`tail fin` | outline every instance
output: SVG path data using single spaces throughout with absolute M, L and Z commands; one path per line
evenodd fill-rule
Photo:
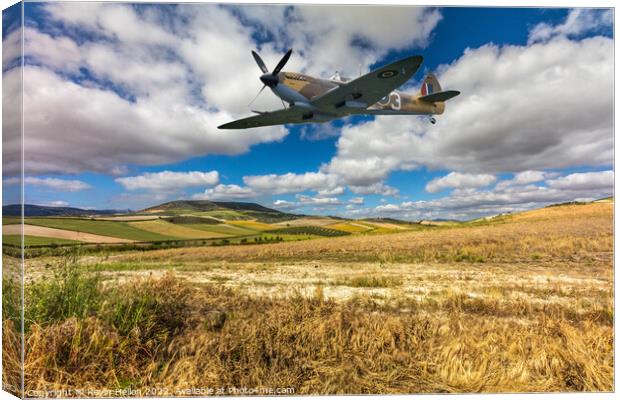
M 423 97 L 434 93 L 442 91 L 441 87 L 437 79 L 434 74 L 428 74 L 425 78 L 420 89 L 420 93 Z
M 424 80 L 421 87 L 419 100 L 431 103 L 438 102 L 443 102 L 448 100 L 460 94 L 460 92 L 452 90 L 443 91 L 436 77 L 432 74 L 428 74 Z

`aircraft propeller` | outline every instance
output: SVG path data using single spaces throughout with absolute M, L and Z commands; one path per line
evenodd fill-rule
M 288 61 L 292 53 L 292 49 L 289 49 L 279 62 L 270 74 L 269 71 L 262 59 L 254 50 L 251 53 L 257 64 L 263 73 L 260 77 L 261 82 L 263 82 L 263 86 L 255 97 L 248 105 L 249 106 L 255 101 L 266 87 L 274 88 L 279 82 L 278 74 L 282 69 Z

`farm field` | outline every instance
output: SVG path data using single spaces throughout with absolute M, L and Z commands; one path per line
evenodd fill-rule
M 139 241 L 149 241 L 174 239 L 174 237 L 159 234 L 139 229 L 132 226 L 128 222 L 98 220 L 78 218 L 25 218 L 25 224 L 65 230 L 70 231 L 75 231 L 123 239 Z
M 221 236 L 216 233 L 209 231 L 197 229 L 193 229 L 196 224 L 188 225 L 175 224 L 161 220 L 154 220 L 150 221 L 128 222 L 129 225 L 136 228 L 164 236 L 186 239 L 209 238 Z
M 33 245 L 37 246 L 48 245 L 56 245 L 77 244 L 80 242 L 76 240 L 64 239 L 56 237 L 48 237 L 28 235 L 24 235 L 24 241 L 26 246 L 29 246 Z M 18 234 L 10 234 L 8 235 L 3 235 L 3 242 L 17 246 L 21 246 L 21 236 Z
M 70 242 L 60 243 L 68 239 L 73 243 L 87 242 L 88 243 L 127 243 L 132 242 L 132 240 L 121 238 L 101 235 L 80 231 L 61 229 L 35 225 L 25 224 L 23 227 L 24 234 L 28 236 L 47 238 L 49 245 L 56 240 L 56 244 L 67 244 Z M 17 235 L 21 233 L 22 225 L 3 225 L 3 235 Z M 33 242 L 29 245 L 35 245 Z
M 276 229 L 279 227 L 273 225 L 256 221 L 230 221 L 229 224 L 235 226 L 252 230 L 259 231 L 264 231 Z
M 325 225 L 326 229 L 327 228 L 344 231 L 345 232 L 352 233 L 367 232 L 373 230 L 371 229 L 376 229 L 376 226 L 366 224 L 354 223 L 349 222 L 347 223 L 340 223 Z
M 352 234 L 281 243 L 194 247 L 133 252 L 41 257 L 26 260 L 26 373 L 42 378 L 29 381 L 32 389 L 80 388 L 88 382 L 89 387 L 111 390 L 129 385 L 136 390 L 166 386 L 172 395 L 180 395 L 186 387 L 290 387 L 297 394 L 578 391 L 613 391 L 613 202 L 545 208 L 477 223 L 438 227 L 429 226 L 387 234 Z M 67 300 L 60 307 L 50 307 L 58 296 Z M 14 337 L 9 336 L 4 346 L 10 354 Z M 110 358 L 110 354 L 123 353 L 122 358 Z M 5 329 L 11 329 L 11 320 L 5 320 Z
M 325 217 L 301 216 L 283 213 L 251 203 L 192 201 L 173 201 L 133 213 L 126 214 L 86 215 L 63 216 L 48 208 L 42 211 L 52 214 L 44 217 L 27 215 L 25 219 L 26 235 L 48 239 L 32 240 L 25 244 L 29 247 L 43 247 L 54 244 L 64 246 L 81 243 L 102 245 L 139 242 L 142 249 L 145 243 L 169 243 L 168 247 L 188 247 L 196 240 L 210 240 L 210 244 L 228 244 L 240 242 L 247 243 L 256 240 L 263 243 L 267 241 L 296 241 L 324 237 L 332 237 L 361 234 L 378 234 L 409 230 L 420 229 L 421 225 L 405 223 L 391 223 L 387 228 L 385 223 L 377 222 L 347 220 Z M 20 233 L 19 217 L 6 216 L 3 220 L 4 234 L 9 235 Z M 5 243 L 15 246 L 15 239 L 7 237 Z M 87 212 L 87 210 L 72 209 L 74 213 Z M 214 243 L 213 239 L 221 239 L 226 241 Z M 36 209 L 36 206 L 28 206 L 28 209 Z M 56 243 L 50 239 L 59 239 Z M 75 242 L 67 242 L 62 240 L 71 240 Z

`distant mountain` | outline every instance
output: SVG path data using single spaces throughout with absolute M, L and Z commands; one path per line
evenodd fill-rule
M 247 211 L 266 212 L 284 214 L 283 212 L 273 209 L 268 208 L 256 203 L 238 202 L 212 202 L 220 207 L 233 210 L 240 211 Z
M 149 207 L 140 211 L 140 213 L 155 213 L 169 211 L 176 211 L 199 212 L 213 211 L 221 208 L 216 204 L 207 200 L 176 200 Z
M 240 202 L 218 202 L 206 200 L 175 200 L 147 208 L 140 212 L 147 212 L 171 211 L 182 210 L 203 212 L 219 210 L 231 210 L 245 212 L 245 211 L 264 212 L 281 214 L 285 214 L 277 210 L 265 207 L 256 203 Z
M 59 207 L 45 206 L 29 204 L 24 204 L 24 215 L 28 217 L 41 216 L 73 216 L 96 215 L 108 215 L 131 212 L 129 210 L 90 210 L 71 207 Z M 13 204 L 11 205 L 6 205 L 2 207 L 2 212 L 3 216 L 21 216 L 21 204 Z
M 285 213 L 277 210 L 265 207 L 256 203 L 242 202 L 226 202 L 203 200 L 177 200 L 164 203 L 141 210 L 139 213 L 158 214 L 163 215 L 170 214 L 175 215 L 184 214 L 205 213 L 210 216 L 217 218 L 230 219 L 255 219 L 262 222 L 276 222 L 288 220 L 299 217 L 298 215 Z

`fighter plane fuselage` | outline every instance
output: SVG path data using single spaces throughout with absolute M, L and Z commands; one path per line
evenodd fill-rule
M 267 126 L 291 124 L 321 123 L 352 115 L 427 115 L 432 124 L 437 123 L 433 115 L 444 113 L 445 102 L 459 94 L 456 90 L 442 90 L 437 78 L 432 74 L 427 74 L 423 80 L 418 94 L 409 94 L 396 89 L 402 86 L 415 74 L 423 60 L 421 55 L 413 55 L 393 62 L 353 79 L 341 78 L 338 73 L 329 79 L 322 79 L 299 73 L 281 71 L 293 52 L 290 48 L 271 72 L 257 52 L 251 52 L 262 74 L 259 79 L 264 85 L 250 103 L 250 106 L 267 86 L 282 101 L 284 108 L 272 111 L 253 111 L 256 115 L 229 122 L 219 126 L 220 129 L 246 129 Z
M 422 94 L 410 94 L 398 90 L 394 90 L 377 102 L 371 105 L 361 104 L 357 107 L 347 107 L 346 103 L 341 111 L 347 110 L 349 114 L 365 114 L 384 115 L 393 114 L 415 115 L 442 114 L 445 109 L 445 102 L 435 102 L 431 103 L 419 100 Z M 346 84 L 348 80 L 324 79 L 312 77 L 312 76 L 294 72 L 280 72 L 278 76 L 279 84 L 272 89 L 277 96 L 292 104 L 303 102 L 309 103 L 312 99 L 340 86 Z

